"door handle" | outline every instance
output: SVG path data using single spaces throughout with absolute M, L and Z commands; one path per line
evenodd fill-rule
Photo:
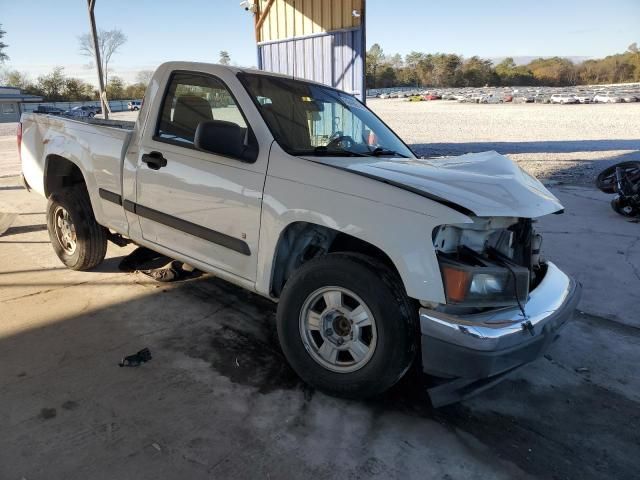
M 163 156 L 162 152 L 153 151 L 147 154 L 143 154 L 141 158 L 143 162 L 147 164 L 149 168 L 154 169 L 152 170 L 157 170 L 167 165 L 167 160 Z

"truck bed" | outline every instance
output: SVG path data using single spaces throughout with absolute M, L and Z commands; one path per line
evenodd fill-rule
M 70 117 L 62 115 L 51 115 L 32 112 L 33 115 L 37 115 L 37 118 L 46 117 L 58 119 L 63 119 L 66 121 L 78 122 L 92 125 L 103 126 L 128 130 L 133 130 L 136 122 L 123 120 L 107 120 L 99 118 L 81 117 Z
M 122 195 L 122 176 L 123 160 L 133 133 L 135 122 L 89 118 L 73 118 L 43 114 L 25 113 L 21 117 L 22 131 L 22 172 L 28 184 L 37 192 L 46 195 L 46 178 L 47 166 L 50 162 L 69 161 L 79 168 L 85 180 L 96 218 L 102 225 L 111 225 L 118 229 L 124 229 L 126 222 L 122 208 L 115 208 L 109 204 L 105 208 L 98 192 L 103 189 L 118 195 Z

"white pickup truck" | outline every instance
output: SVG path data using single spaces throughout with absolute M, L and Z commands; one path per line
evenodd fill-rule
M 366 398 L 388 389 L 401 378 L 417 358 L 426 374 L 439 378 L 430 392 L 434 405 L 454 401 L 491 384 L 518 367 L 541 355 L 573 312 L 581 286 L 540 255 L 541 236 L 532 228 L 536 217 L 562 212 L 563 206 L 542 184 L 495 151 L 441 159 L 420 159 L 366 106 L 346 93 L 318 84 L 256 71 L 200 63 L 172 62 L 161 65 L 150 82 L 136 123 L 82 120 L 23 113 L 19 141 L 25 186 L 47 197 L 48 230 L 54 251 L 68 268 L 87 271 L 103 261 L 109 239 L 120 243 L 124 239 L 182 261 L 278 302 L 277 327 L 282 350 L 295 371 L 308 383 L 332 394 Z

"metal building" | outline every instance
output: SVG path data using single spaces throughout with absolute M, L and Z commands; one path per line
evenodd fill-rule
M 22 93 L 20 89 L 13 87 L 0 86 L 0 123 L 15 122 L 19 122 L 22 111 L 22 104 L 26 102 L 42 102 L 42 97 Z
M 255 25 L 258 50 L 258 65 L 260 69 L 312 80 L 327 84 L 356 95 L 363 100 L 365 95 L 365 38 L 364 15 L 365 0 L 257 0 L 255 7 Z

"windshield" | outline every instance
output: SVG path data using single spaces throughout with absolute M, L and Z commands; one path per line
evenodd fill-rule
M 238 77 L 255 101 L 263 117 L 275 139 L 286 152 L 293 155 L 334 155 L 357 156 L 365 155 L 414 157 L 413 153 L 388 127 L 360 102 L 352 96 L 334 89 L 302 81 L 256 74 L 240 73 Z

